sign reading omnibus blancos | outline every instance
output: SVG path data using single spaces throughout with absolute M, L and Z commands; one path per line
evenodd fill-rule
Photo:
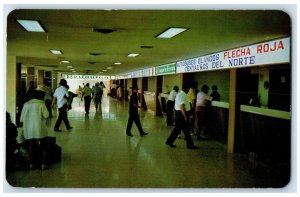
M 209 55 L 199 57 L 191 59 L 181 61 L 177 62 L 176 67 L 176 73 L 196 72 L 201 71 L 223 69 L 228 69 L 232 68 L 253 66 L 270 64 L 289 63 L 290 61 L 290 38 L 282 38 L 284 39 L 279 39 L 248 46 L 238 48 Z

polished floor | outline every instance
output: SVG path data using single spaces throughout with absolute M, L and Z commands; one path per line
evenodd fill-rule
M 132 129 L 133 137 L 126 136 L 125 132 L 128 116 L 128 103 L 118 101 L 108 97 L 104 97 L 101 111 L 96 112 L 92 103 L 90 113 L 86 116 L 83 102 L 76 98 L 73 103 L 73 109 L 69 111 L 68 117 L 73 128 L 71 132 L 67 131 L 63 123 L 60 128 L 64 131 L 59 133 L 51 131 L 50 135 L 56 136 L 57 144 L 62 147 L 62 161 L 53 165 L 51 170 L 21 170 L 6 173 L 6 178 L 11 186 L 17 188 L 134 188 L 183 188 L 187 189 L 224 188 L 275 188 L 281 186 L 281 180 L 280 176 L 259 163 L 251 161 L 247 156 L 236 154 L 227 154 L 225 145 L 215 141 L 207 140 L 201 140 L 195 141 L 195 145 L 199 146 L 199 150 L 191 150 L 186 148 L 184 139 L 175 140 L 176 148 L 170 148 L 164 144 L 172 129 L 166 125 L 165 117 L 155 117 L 153 113 L 145 112 L 140 113 L 141 122 L 144 129 L 149 135 L 140 137 L 135 124 Z M 52 120 L 52 129 L 57 117 Z

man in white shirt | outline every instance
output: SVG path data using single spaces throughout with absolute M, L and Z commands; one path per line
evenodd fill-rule
M 194 144 L 190 134 L 190 130 L 188 121 L 188 114 L 191 109 L 191 107 L 187 97 L 188 87 L 184 84 L 181 91 L 176 95 L 175 102 L 176 119 L 175 123 L 175 127 L 173 130 L 171 134 L 168 138 L 165 144 L 171 147 L 172 148 L 177 147 L 173 144 L 179 134 L 180 134 L 181 130 L 183 130 L 185 136 L 186 144 L 188 149 L 199 149 Z
M 172 91 L 170 93 L 168 97 L 167 106 L 167 126 L 173 126 L 173 119 L 172 121 L 174 106 L 175 102 L 175 98 L 179 90 L 178 86 L 174 86 Z
M 53 96 L 52 107 L 52 109 L 54 105 L 56 101 L 57 102 L 57 106 L 59 110 L 59 114 L 58 118 L 54 127 L 54 131 L 59 132 L 63 131 L 59 129 L 61 123 L 63 120 L 66 126 L 67 130 L 71 130 L 72 128 L 69 123 L 67 115 L 67 111 L 68 107 L 67 103 L 67 99 L 69 96 L 69 94 L 67 88 L 66 89 L 67 82 L 65 79 L 61 79 L 60 81 L 60 85 L 55 91 Z
M 197 94 L 196 103 L 196 116 L 198 131 L 197 136 L 202 138 L 206 138 L 208 137 L 205 130 L 207 122 L 207 103 L 211 101 L 212 101 L 212 97 L 208 96 L 209 87 L 207 85 L 203 85 L 200 92 Z

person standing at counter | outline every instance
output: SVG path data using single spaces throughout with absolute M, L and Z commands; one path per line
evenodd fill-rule
M 199 148 L 195 146 L 191 137 L 189 123 L 189 115 L 188 115 L 191 109 L 191 107 L 187 97 L 188 87 L 184 85 L 183 84 L 182 90 L 176 95 L 175 102 L 176 119 L 175 123 L 175 127 L 172 131 L 165 144 L 171 147 L 172 148 L 177 147 L 173 144 L 179 134 L 180 134 L 181 130 L 183 130 L 185 136 L 186 144 L 188 149 L 197 149 Z
M 129 116 L 126 131 L 126 135 L 129 136 L 133 136 L 131 132 L 131 129 L 134 121 L 139 131 L 141 136 L 147 135 L 149 133 L 144 132 L 141 125 L 139 116 L 138 111 L 138 106 L 139 98 L 137 92 L 137 87 L 132 87 L 132 93 L 130 97 L 129 106 Z
M 175 98 L 179 90 L 179 87 L 178 86 L 174 86 L 172 91 L 170 93 L 168 97 L 167 106 L 167 126 L 173 126 L 173 113 L 175 101 Z
M 195 88 L 196 90 L 196 82 L 192 82 L 192 84 L 191 84 L 188 92 L 187 95 L 188 100 L 190 104 L 191 110 L 189 116 L 189 124 L 190 128 L 193 128 L 195 124 L 195 115 L 196 93 Z
M 212 97 L 212 100 L 215 101 L 220 101 L 220 95 L 217 90 L 218 90 L 218 87 L 215 85 L 213 85 L 212 88 L 212 94 L 211 92 L 210 97 Z
M 201 91 L 197 94 L 196 105 L 196 109 L 195 113 L 196 113 L 197 126 L 198 128 L 196 136 L 199 137 L 206 138 L 208 137 L 206 131 L 207 133 L 206 129 L 208 121 L 207 114 L 207 106 L 210 101 L 212 101 L 213 98 L 207 95 L 209 91 L 209 87 L 206 84 L 201 87 Z

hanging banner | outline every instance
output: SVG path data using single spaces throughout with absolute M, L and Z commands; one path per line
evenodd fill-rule
M 76 75 L 66 74 L 62 74 L 62 78 L 67 79 L 85 79 L 90 80 L 88 79 L 93 80 L 110 80 L 111 78 L 110 76 L 94 75 Z
M 156 75 L 159 75 L 172 74 L 176 73 L 176 63 L 170 63 L 172 64 L 168 64 L 159 66 L 156 67 Z
M 180 61 L 176 63 L 176 73 L 197 72 L 202 71 L 222 69 L 226 69 L 242 67 L 246 67 L 262 65 L 270 64 L 289 63 L 290 61 L 290 38 L 282 38 L 284 39 L 279 39 L 248 46 L 238 48 L 230 50 L 212 54 L 191 59 Z

